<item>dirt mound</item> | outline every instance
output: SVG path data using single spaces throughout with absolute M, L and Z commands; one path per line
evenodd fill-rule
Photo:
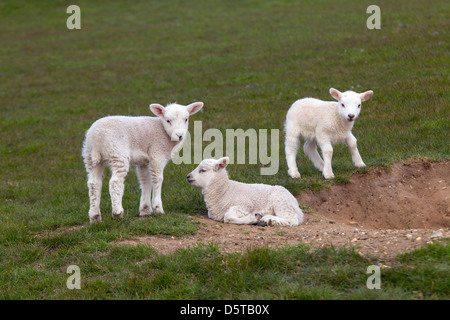
M 200 227 L 196 234 L 180 238 L 157 236 L 145 236 L 129 240 L 117 241 L 117 245 L 129 245 L 146 244 L 152 246 L 163 254 L 171 253 L 179 249 L 203 244 L 216 243 L 224 252 L 242 252 L 250 248 L 261 247 L 278 247 L 288 245 L 309 244 L 313 249 L 326 246 L 345 247 L 354 247 L 362 254 L 375 256 L 382 261 L 388 261 L 400 253 L 417 248 L 425 244 L 441 240 L 450 236 L 449 162 L 435 163 L 419 161 L 408 163 L 394 163 L 392 170 L 382 169 L 364 174 L 353 176 L 349 183 L 342 185 L 336 185 L 327 191 L 323 191 L 319 194 L 304 193 L 296 197 L 301 202 L 310 206 L 314 212 L 305 214 L 305 223 L 296 227 L 260 227 L 252 225 L 236 225 L 219 223 L 209 219 L 205 216 L 195 217 L 200 223 Z
M 373 229 L 385 229 L 444 228 L 450 227 L 450 215 L 449 162 L 435 163 L 424 161 L 418 161 L 411 163 L 395 163 L 391 170 L 381 169 L 365 174 L 359 174 L 352 177 L 349 183 L 342 185 L 335 185 L 328 191 L 324 191 L 319 194 L 307 193 L 302 194 L 297 197 L 299 201 L 312 207 L 316 213 L 335 221 L 347 223 L 353 222 L 363 227 Z

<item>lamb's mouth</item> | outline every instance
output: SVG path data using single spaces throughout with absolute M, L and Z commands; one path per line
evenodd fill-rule
M 172 136 L 171 139 L 171 141 L 178 142 L 182 141 L 184 138 L 183 136 L 175 135 L 177 136 Z
M 191 184 L 196 181 L 193 179 L 187 179 L 187 181 L 190 185 Z
M 348 118 L 346 119 L 350 122 L 354 121 L 354 118 Z

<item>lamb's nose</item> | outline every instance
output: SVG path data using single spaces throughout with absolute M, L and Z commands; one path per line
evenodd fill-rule
M 349 119 L 352 119 L 356 116 L 354 114 L 348 114 Z
M 183 137 L 181 134 L 179 137 L 179 141 L 180 141 L 184 138 Z
M 186 178 L 187 178 L 188 181 L 191 177 L 191 174 L 188 174 Z

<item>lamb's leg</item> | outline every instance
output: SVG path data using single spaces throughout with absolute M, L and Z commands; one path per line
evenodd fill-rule
M 267 214 L 262 217 L 260 221 L 265 224 L 271 226 L 297 226 L 303 222 L 303 213 L 299 206 L 297 201 L 290 192 L 283 188 L 279 187 L 275 187 L 272 192 L 270 196 L 271 207 L 273 208 L 273 212 L 271 214 Z
M 147 216 L 151 215 L 152 211 L 151 204 L 151 199 L 152 185 L 149 168 L 145 165 L 137 166 L 137 171 L 141 189 L 141 194 L 139 210 L 140 212 L 140 216 Z
M 346 137 L 345 141 L 348 146 L 351 153 L 352 159 L 353 164 L 357 167 L 361 168 L 366 166 L 361 157 L 357 147 L 357 140 L 352 133 L 348 133 L 350 134 Z
M 156 164 L 150 166 L 150 172 L 152 184 L 152 208 L 155 213 L 164 213 L 161 197 L 161 192 L 163 180 L 163 174 L 164 166 L 163 166 Z
M 124 211 L 122 205 L 122 199 L 124 191 L 124 181 L 129 169 L 129 162 L 125 160 L 117 160 L 110 163 L 112 174 L 109 184 L 109 189 L 111 198 L 112 206 L 112 213 L 113 217 L 123 218 Z
M 88 169 L 88 181 L 87 183 L 89 191 L 90 204 L 89 215 L 90 223 L 99 222 L 101 221 L 100 202 L 102 186 L 103 170 L 103 164 L 99 162 L 96 166 Z
M 265 223 L 265 225 L 272 226 L 292 226 L 291 222 L 287 219 L 272 215 L 266 215 L 261 218 L 260 222 Z
M 290 177 L 295 178 L 300 178 L 301 176 L 298 170 L 296 162 L 296 158 L 298 150 L 300 144 L 299 135 L 296 135 L 289 131 L 291 130 L 287 130 L 286 132 L 285 145 L 285 149 L 286 159 L 288 167 L 288 173 Z
M 324 162 L 320 156 L 317 150 L 317 144 L 315 140 L 306 140 L 306 141 L 303 147 L 304 152 L 313 163 L 313 164 L 318 170 L 323 171 L 324 166 Z
M 256 224 L 259 220 L 259 218 L 254 214 L 252 214 L 241 207 L 239 206 L 234 206 L 230 208 L 229 208 L 225 214 L 224 215 L 224 223 L 241 224 Z
M 319 143 L 320 147 L 321 148 L 324 162 L 324 167 L 322 172 L 325 179 L 333 179 L 334 175 L 332 169 L 331 162 L 333 153 L 333 149 L 331 143 L 329 142 L 325 142 L 323 143 Z
M 303 214 L 297 205 L 297 208 L 283 208 L 275 212 L 275 215 L 264 215 L 260 220 L 260 222 L 264 223 L 269 226 L 297 226 L 303 222 Z

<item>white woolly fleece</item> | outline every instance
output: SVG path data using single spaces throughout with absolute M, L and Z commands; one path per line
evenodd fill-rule
M 109 165 L 112 173 L 109 185 L 112 205 L 112 215 L 118 217 L 123 217 L 122 199 L 124 191 L 124 181 L 131 165 L 135 165 L 140 184 L 142 190 L 139 210 L 141 216 L 149 216 L 152 212 L 164 213 L 161 198 L 161 188 L 163 180 L 163 172 L 166 165 L 173 155 L 180 150 L 188 129 L 188 117 L 199 111 L 203 106 L 203 102 L 197 102 L 186 106 L 175 104 L 171 104 L 166 107 L 156 104 L 150 104 L 150 110 L 158 117 L 148 117 L 110 116 L 99 119 L 88 129 L 83 145 L 82 154 L 88 175 L 88 183 L 90 203 L 89 217 L 91 223 L 101 221 L 100 204 L 100 199 L 104 166 Z
M 357 141 L 351 131 L 355 121 L 359 114 L 361 109 L 361 103 L 369 99 L 373 95 L 373 91 L 367 91 L 363 93 L 358 93 L 351 91 L 347 91 L 342 93 L 332 87 L 329 92 L 338 102 L 324 101 L 313 98 L 306 98 L 298 100 L 291 106 L 287 113 L 285 124 L 285 150 L 287 163 L 289 168 L 288 173 L 292 178 L 300 178 L 296 162 L 296 157 L 301 137 L 305 139 L 304 152 L 313 163 L 315 167 L 321 171 L 326 179 L 334 178 L 331 165 L 331 160 L 333 152 L 332 145 L 343 142 L 347 144 L 350 150 L 352 156 L 352 160 L 355 166 L 360 167 L 365 166 L 357 148 Z M 321 148 L 323 156 L 323 161 L 317 150 L 317 145 Z
M 226 169 L 214 165 L 225 159 L 229 159 L 226 157 L 218 160 L 209 159 L 202 161 L 198 168 L 188 175 L 188 182 L 194 185 L 202 187 L 202 191 L 207 208 L 209 218 L 214 220 L 228 223 L 245 224 L 255 224 L 261 221 L 268 225 L 293 226 L 300 225 L 303 221 L 303 213 L 299 207 L 298 203 L 294 196 L 282 186 L 274 186 L 263 184 L 248 184 L 230 180 Z M 199 182 L 202 174 L 201 170 L 209 170 L 208 182 Z

